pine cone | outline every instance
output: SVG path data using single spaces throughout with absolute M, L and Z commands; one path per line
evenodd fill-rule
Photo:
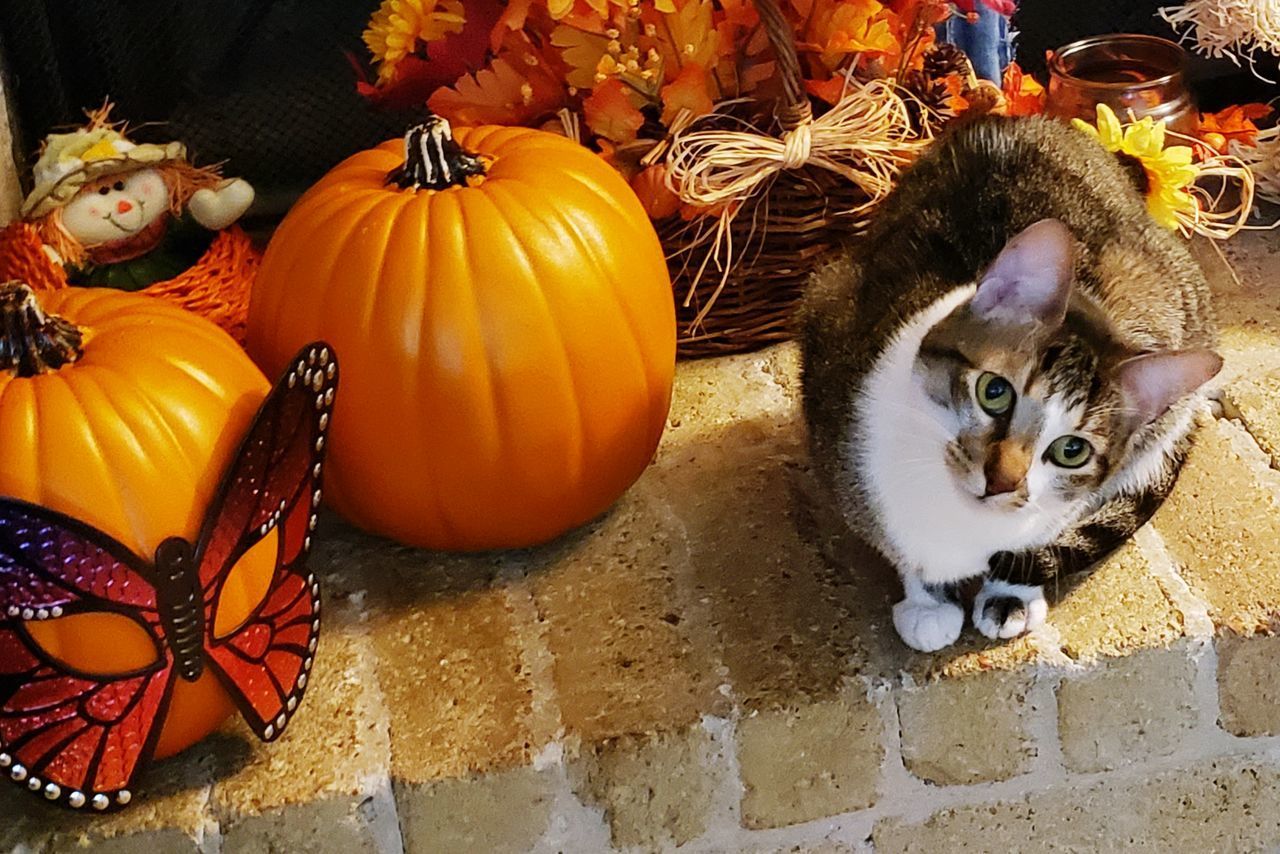
M 939 119 L 945 120 L 955 116 L 950 104 L 950 96 L 944 81 L 931 79 L 923 72 L 918 70 L 910 70 L 903 76 L 902 85 L 913 97 L 905 97 L 904 100 L 913 129 L 921 131 L 930 126 L 936 127 Z
M 945 84 L 941 79 L 934 78 L 927 73 L 919 70 L 909 70 L 904 76 L 902 83 L 903 87 L 911 93 L 920 104 L 936 112 L 950 114 L 949 99 L 949 93 Z M 908 107 L 913 110 L 916 106 L 912 99 L 907 99 Z
M 943 42 L 936 44 L 925 53 L 923 59 L 923 70 L 925 75 L 932 79 L 938 79 L 943 78 L 953 73 L 958 73 L 967 78 L 971 73 L 972 67 L 967 55 L 959 48 L 952 44 Z

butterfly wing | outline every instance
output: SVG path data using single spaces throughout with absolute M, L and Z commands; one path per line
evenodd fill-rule
M 308 679 L 319 630 L 319 584 L 305 568 L 320 495 L 324 448 L 338 381 L 338 364 L 331 348 L 320 342 L 304 347 L 262 405 L 226 477 L 197 547 L 200 584 L 206 595 L 206 661 L 234 699 L 250 727 L 265 741 L 278 737 L 300 701 Z M 243 624 L 224 636 L 216 634 L 217 612 L 224 587 L 238 560 L 268 535 L 278 540 L 275 572 L 263 602 Z
M 63 514 L 9 499 L 0 499 L 0 775 L 48 799 L 79 808 L 103 810 L 128 804 L 138 772 L 152 754 L 172 692 L 174 671 L 158 609 L 157 594 L 145 565 L 122 544 Z M 156 646 L 154 663 L 130 673 L 103 675 L 79 672 L 49 655 L 31 636 L 26 623 L 110 611 L 138 623 Z

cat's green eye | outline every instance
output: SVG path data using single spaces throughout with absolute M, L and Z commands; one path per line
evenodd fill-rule
M 1066 468 L 1080 468 L 1092 457 L 1094 449 L 1088 441 L 1078 436 L 1070 435 L 1065 435 L 1056 439 L 1049 447 L 1046 453 L 1047 459 L 1057 465 Z
M 1004 378 L 993 373 L 985 372 L 978 377 L 975 390 L 978 402 L 982 409 L 990 415 L 999 416 L 1009 411 L 1014 402 L 1015 396 L 1012 384 Z

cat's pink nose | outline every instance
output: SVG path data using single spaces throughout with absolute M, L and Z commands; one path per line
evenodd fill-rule
M 124 199 L 120 199 L 117 205 L 117 209 L 118 213 L 123 214 L 128 213 L 133 207 L 132 203 Z
M 1020 480 L 1015 480 L 1011 477 L 1005 477 L 998 473 L 994 477 L 988 476 L 985 497 L 1010 493 L 1015 491 L 1020 484 Z
M 1025 478 L 1030 466 L 1030 455 L 1028 450 L 1012 440 L 1006 439 L 997 444 L 990 453 L 985 467 L 986 483 L 986 497 L 1014 492 L 1019 488 Z

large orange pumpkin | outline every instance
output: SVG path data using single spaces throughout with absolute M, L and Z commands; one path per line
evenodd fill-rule
M 269 387 L 266 379 L 228 335 L 209 322 L 154 298 L 107 289 L 67 288 L 35 295 L 24 284 L 0 284 L 0 494 L 45 506 L 90 524 L 148 559 L 170 535 L 195 541 L 219 480 Z M 157 651 L 145 632 L 131 620 L 111 614 L 93 613 L 27 623 L 27 631 L 50 655 L 84 672 L 119 675 L 152 663 Z M 177 680 L 157 747 L 158 758 L 174 754 L 214 731 L 235 709 L 211 671 L 196 681 Z M 275 569 L 275 538 L 265 538 L 233 571 L 220 600 L 217 631 L 222 635 L 240 625 L 261 601 Z M 81 331 L 80 344 L 66 325 L 48 322 L 57 315 Z
M 446 121 L 435 119 L 405 136 L 351 156 L 300 198 L 272 238 L 252 295 L 247 348 L 267 371 L 281 369 L 300 344 L 322 337 L 342 353 L 345 399 L 332 427 L 326 494 L 334 507 L 360 526 L 417 546 L 463 550 L 533 545 L 600 515 L 636 479 L 652 458 L 668 413 L 675 358 L 674 304 L 663 252 L 645 211 L 623 179 L 598 156 L 560 136 L 521 128 L 483 127 L 457 130 L 456 142 Z

